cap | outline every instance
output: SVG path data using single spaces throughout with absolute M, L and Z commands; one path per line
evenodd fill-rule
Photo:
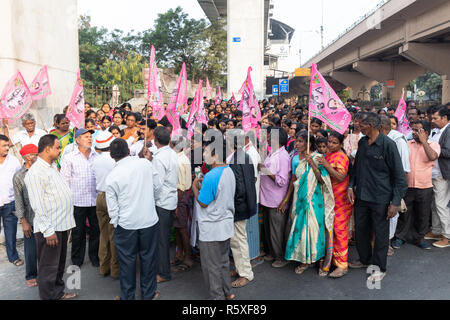
M 105 131 L 101 131 L 97 136 L 95 141 L 96 143 L 95 148 L 100 149 L 102 149 L 109 148 L 111 143 L 115 138 L 112 133 L 106 130 Z
M 36 145 L 32 144 L 27 144 L 20 149 L 19 153 L 20 153 L 22 157 L 26 155 L 35 153 L 36 155 L 38 152 L 38 147 Z
M 75 139 L 84 134 L 88 132 L 91 132 L 89 133 L 93 134 L 96 132 L 93 130 L 87 130 L 83 128 L 79 128 L 81 129 L 77 129 L 75 135 Z

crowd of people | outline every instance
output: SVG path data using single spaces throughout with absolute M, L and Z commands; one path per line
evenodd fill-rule
M 320 277 L 341 278 L 350 268 L 377 267 L 369 277 L 371 282 L 384 280 L 387 269 L 387 258 L 408 241 L 423 249 L 450 247 L 450 153 L 449 104 L 432 106 L 423 113 L 411 100 L 406 111 L 411 132 L 398 132 L 399 120 L 393 115 L 396 110 L 387 103 L 384 108 L 360 109 L 357 100 L 348 100 L 346 105 L 353 119 L 344 135 L 332 130 L 318 119 L 308 117 L 308 107 L 294 99 L 280 100 L 270 98 L 259 103 L 262 116 L 257 127 L 245 133 L 242 127 L 243 114 L 235 103 L 223 100 L 218 104 L 204 97 L 206 124 L 196 124 L 194 138 L 172 133 L 173 127 L 166 116 L 159 120 L 153 118 L 151 105 L 137 112 L 128 102 L 114 108 L 105 103 L 97 112 L 90 103 L 85 104 L 85 128 L 74 128 L 64 113 L 54 115 L 53 127 L 48 130 L 37 129 L 34 114 L 28 113 L 21 118 L 23 129 L 11 136 L 5 118 L 0 139 L 0 210 L 6 242 L 8 260 L 16 266 L 24 264 L 15 247 L 18 219 L 24 232 L 25 280 L 29 287 L 39 286 L 40 299 L 72 299 L 77 293 L 67 293 L 62 279 L 66 265 L 67 245 L 71 245 L 71 264 L 81 267 L 85 261 L 86 248 L 91 265 L 99 268 L 99 273 L 120 280 L 120 299 L 135 299 L 137 263 L 140 263 L 141 299 L 155 299 L 160 295 L 156 284 L 171 280 L 174 272 L 188 272 L 196 261 L 200 262 L 209 299 L 235 299 L 235 288 L 240 288 L 255 280 L 253 266 L 264 261 L 279 269 L 295 261 L 294 273 L 301 275 L 308 268 L 316 266 Z M 187 113 L 180 116 L 181 128 L 186 129 L 192 99 L 188 99 Z M 355 245 L 360 259 L 349 261 L 349 246 Z M 171 241 L 175 243 L 175 255 L 171 257 Z

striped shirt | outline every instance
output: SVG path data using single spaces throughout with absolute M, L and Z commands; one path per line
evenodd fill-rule
M 72 192 L 57 168 L 55 164 L 51 165 L 39 157 L 37 161 L 32 165 L 25 177 L 25 185 L 27 189 L 31 206 L 35 213 L 35 217 L 33 223 L 35 233 L 42 232 L 45 238 L 52 235 L 57 231 L 66 231 L 75 227 L 75 222 L 73 212 L 73 205 Z
M 97 196 L 95 176 L 92 167 L 94 160 L 99 156 L 92 148 L 88 159 L 80 152 L 79 148 L 75 148 L 73 151 L 65 156 L 64 160 L 61 164 L 61 174 L 62 174 L 73 193 L 73 201 L 75 206 L 80 207 L 89 207 L 96 206 L 96 198 Z

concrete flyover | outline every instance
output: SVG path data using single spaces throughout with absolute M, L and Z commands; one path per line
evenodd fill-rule
M 383 84 L 383 96 L 388 99 L 398 100 L 407 83 L 428 71 L 432 71 L 441 75 L 443 81 L 442 92 L 442 103 L 450 102 L 450 0 L 390 0 L 383 4 L 307 62 L 301 67 L 310 67 L 312 63 L 316 63 L 321 73 L 332 77 L 350 87 L 352 96 L 356 98 L 363 88 L 369 88 L 378 82 Z
M 245 80 L 248 67 L 251 66 L 253 70 L 251 74 L 255 92 L 258 98 L 262 98 L 265 92 L 264 81 L 264 54 L 267 41 L 269 16 L 272 8 L 271 0 L 198 0 L 199 4 L 210 21 L 222 18 L 226 19 L 227 25 L 227 96 L 231 97 L 232 92 L 236 93 L 240 89 L 242 84 Z

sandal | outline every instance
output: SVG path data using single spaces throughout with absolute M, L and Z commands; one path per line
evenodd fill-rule
M 31 287 L 35 287 L 38 286 L 37 280 L 35 279 L 29 279 L 31 280 L 26 280 L 26 285 L 31 288 Z
M 301 265 L 300 265 L 296 267 L 294 271 L 295 271 L 295 273 L 299 275 L 303 273 L 307 268 L 308 270 L 309 265 L 305 264 Z
M 20 266 L 24 264 L 23 260 L 19 259 L 18 259 L 13 262 L 12 263 L 16 266 Z
M 319 269 L 318 275 L 321 277 L 326 277 L 328 275 L 328 271 L 324 271 L 323 269 Z
M 237 297 L 236 296 L 235 294 L 231 294 L 227 296 L 225 296 L 226 301 L 227 300 L 233 300 Z
M 249 283 L 251 281 L 246 278 L 242 277 L 241 277 L 236 280 L 232 282 L 232 287 L 235 288 L 239 288 L 243 287 Z
M 64 295 L 59 299 L 61 300 L 65 300 L 72 299 L 78 296 L 77 295 L 76 293 L 64 293 Z
M 171 269 L 174 273 L 178 272 L 182 272 L 190 270 L 192 268 L 192 264 L 190 267 L 189 265 L 185 263 L 182 263 L 177 266 Z
M 336 268 L 333 272 L 329 274 L 329 277 L 332 278 L 339 278 L 343 276 L 348 273 L 348 268 L 345 269 L 341 268 Z
M 181 264 L 182 262 L 183 264 L 183 260 L 181 260 L 177 258 L 175 260 L 170 262 L 171 265 L 177 266 Z
M 157 283 L 160 283 L 170 281 L 163 278 L 158 275 L 157 276 Z

